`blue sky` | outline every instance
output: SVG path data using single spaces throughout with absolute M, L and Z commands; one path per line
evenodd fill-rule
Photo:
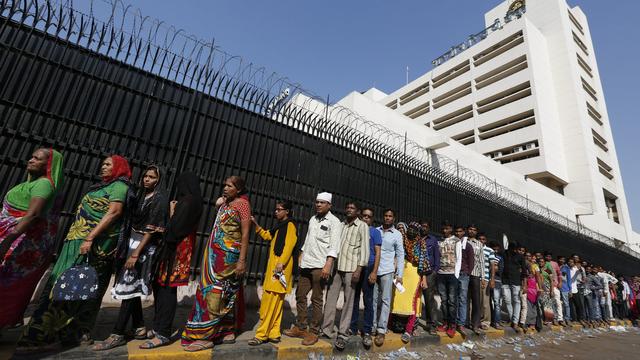
M 497 4 L 500 0 L 424 0 L 420 1 L 344 0 L 305 1 L 283 0 L 276 1 L 202 0 L 123 0 L 141 9 L 143 14 L 163 20 L 203 39 L 214 39 L 224 50 L 289 78 L 316 94 L 336 100 L 355 90 L 365 90 L 374 86 L 387 93 L 405 84 L 406 66 L 411 80 L 431 69 L 431 61 L 448 49 L 484 27 L 483 14 Z M 634 229 L 640 230 L 640 189 L 636 179 L 640 178 L 640 168 L 634 160 L 640 123 L 638 118 L 640 98 L 640 72 L 637 66 L 640 55 L 640 30 L 638 26 L 639 0 L 604 1 L 600 0 L 569 0 L 570 6 L 579 5 L 587 15 L 604 90 Z M 82 2 L 76 1 L 76 7 L 85 6 Z

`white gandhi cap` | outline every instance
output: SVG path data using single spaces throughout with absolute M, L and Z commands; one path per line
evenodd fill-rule
M 325 201 L 329 203 L 333 202 L 332 201 L 332 194 L 327 192 L 322 192 L 318 194 L 316 198 L 317 201 Z

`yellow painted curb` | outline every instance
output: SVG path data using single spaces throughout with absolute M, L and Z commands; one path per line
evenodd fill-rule
M 453 338 L 448 337 L 445 332 L 439 332 L 437 333 L 440 339 L 439 343 L 443 345 L 450 344 L 456 344 L 464 342 L 464 338 L 463 337 L 457 330 Z
M 565 328 L 563 326 L 557 325 L 551 325 L 550 327 L 552 331 L 561 331 Z
M 383 345 L 379 347 L 374 344 L 371 348 L 371 351 L 376 352 L 387 352 L 399 349 L 399 348 L 408 346 L 408 344 L 403 343 L 400 336 L 402 335 L 390 332 L 385 333 L 385 339 Z M 375 337 L 374 338 L 375 341 Z
M 325 340 L 321 339 L 315 344 L 311 346 L 305 346 L 301 344 L 302 339 L 283 336 L 280 343 L 272 344 L 277 350 L 277 360 L 294 360 L 306 358 L 308 357 L 308 353 L 312 352 L 324 354 L 325 358 L 330 358 L 333 351 L 333 345 Z
M 128 359 L 134 360 L 179 359 L 189 359 L 193 360 L 200 359 L 212 359 L 212 349 L 195 352 L 188 352 L 184 351 L 179 340 L 170 345 L 152 349 L 139 349 L 139 345 L 145 341 L 139 340 L 134 340 L 127 343 Z
M 485 329 L 485 334 L 486 338 L 493 339 L 501 338 L 504 337 L 505 333 L 506 332 L 502 329 L 499 330 L 494 328 L 490 328 L 486 330 Z

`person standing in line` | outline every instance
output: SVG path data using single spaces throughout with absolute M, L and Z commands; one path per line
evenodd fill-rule
M 6 193 L 0 212 L 0 292 L 2 296 L 2 306 L 0 306 L 0 330 L 9 326 L 21 325 L 24 320 L 24 313 L 40 279 L 50 264 L 54 250 L 55 238 L 58 228 L 58 221 L 62 203 L 61 190 L 63 183 L 63 157 L 57 150 L 41 148 L 34 151 L 27 163 L 27 181 L 14 186 Z
M 570 267 L 566 264 L 566 260 L 564 256 L 558 256 L 557 261 L 560 268 L 561 280 L 561 284 L 560 289 L 563 312 L 563 316 L 564 324 L 562 324 L 566 326 L 570 325 L 570 321 L 575 321 L 575 315 L 571 311 L 570 301 L 571 289 L 571 272 Z
M 501 318 L 502 296 L 502 278 L 504 267 L 504 260 L 501 254 L 500 246 L 497 242 L 493 242 L 489 245 L 494 252 L 495 262 L 491 268 L 490 274 L 490 278 L 488 287 L 490 290 L 492 309 L 491 326 L 498 330 L 502 330 Z
M 580 322 L 583 327 L 587 327 L 585 307 L 584 290 L 584 284 L 586 280 L 586 276 L 579 260 L 576 262 L 576 256 L 573 256 L 569 259 L 568 264 L 571 270 L 571 301 L 575 310 L 575 320 Z
M 542 316 L 538 310 L 538 300 L 544 290 L 544 286 L 542 276 L 535 256 L 528 253 L 525 256 L 530 268 L 526 281 L 526 292 L 525 292 L 527 304 L 527 310 L 526 319 L 524 322 L 525 332 L 532 333 L 536 331 L 535 326 L 540 316 Z M 540 258 L 542 264 L 545 260 Z
M 627 285 L 623 274 L 618 274 L 618 279 L 617 277 L 618 282 L 616 285 L 616 298 L 614 302 L 617 309 L 617 318 L 621 320 L 628 318 L 628 302 L 629 294 L 627 289 L 628 285 Z
M 464 227 L 459 225 L 455 227 L 455 234 L 461 241 L 461 266 L 458 278 L 458 311 L 456 323 L 456 330 L 464 336 L 468 336 L 469 332 L 466 326 L 467 322 L 468 306 L 468 291 L 472 273 L 475 269 L 475 254 L 474 247 L 469 243 L 468 239 L 465 235 Z M 479 292 L 476 294 L 474 286 L 472 288 L 473 292 L 473 296 L 477 295 L 475 302 L 477 310 L 479 307 Z M 482 271 L 482 263 L 480 263 L 477 272 L 478 275 L 477 280 L 479 281 Z M 482 253 L 481 246 L 479 252 Z
M 604 270 L 602 267 L 598 266 L 597 271 L 597 275 L 602 279 L 604 287 L 603 292 L 604 290 L 602 318 L 606 323 L 613 317 L 613 313 L 612 298 L 610 288 L 618 282 L 615 276 L 613 276 L 606 272 Z
M 491 299 L 490 301 L 491 290 L 488 285 L 492 277 L 492 272 L 495 272 L 495 267 L 497 263 L 497 259 L 494 250 L 487 245 L 487 238 L 485 233 L 479 233 L 477 237 L 482 245 L 483 255 L 483 270 L 481 284 L 481 289 L 480 306 L 482 310 L 482 314 L 480 326 L 482 330 L 487 330 L 491 322 L 492 312 Z
M 176 182 L 176 196 L 169 204 L 169 218 L 157 251 L 157 256 L 153 286 L 154 302 L 154 316 L 152 337 L 138 347 L 142 349 L 150 349 L 169 344 L 172 333 L 172 327 L 177 307 L 177 287 L 187 286 L 189 282 L 192 253 L 196 238 L 196 231 L 203 209 L 203 203 L 198 175 L 188 171 L 181 173 Z
M 481 322 L 483 314 L 482 295 L 486 285 L 484 281 L 484 264 L 485 260 L 483 243 L 476 238 L 478 233 L 476 225 L 469 225 L 467 228 L 467 242 L 472 248 L 474 257 L 472 270 L 469 277 L 468 292 L 468 297 L 465 298 L 466 300 L 471 299 L 471 311 L 468 322 L 472 331 L 478 335 L 482 335 L 483 331 L 481 327 Z M 467 312 L 470 307 L 466 303 L 464 307 Z M 466 324 L 463 321 L 463 326 Z
M 528 307 L 529 303 L 527 297 L 527 291 L 529 286 L 528 281 L 531 275 L 531 262 L 532 254 L 524 247 L 522 245 L 519 251 L 523 255 L 526 266 L 523 272 L 524 276 L 522 283 L 520 298 L 521 304 L 520 321 L 519 326 L 522 331 L 525 332 L 527 331 L 526 322 L 528 313 Z
M 253 339 L 249 340 L 248 345 L 255 346 L 267 342 L 277 343 L 281 342 L 281 322 L 285 295 L 291 291 L 293 280 L 292 275 L 293 265 L 292 254 L 297 242 L 297 232 L 295 224 L 289 217 L 293 216 L 291 202 L 284 200 L 276 201 L 274 213 L 277 223 L 271 230 L 264 229 L 256 222 L 254 217 L 250 217 L 256 228 L 256 233 L 264 240 L 270 242 L 268 262 L 263 282 L 263 293 L 259 309 L 260 322 Z
M 383 345 L 385 338 L 391 306 L 392 288 L 394 283 L 402 285 L 403 281 L 404 259 L 404 252 L 402 235 L 399 230 L 394 227 L 395 219 L 396 215 L 394 209 L 387 209 L 383 211 L 383 225 L 378 228 L 382 235 L 381 257 L 377 275 L 377 280 L 374 290 L 373 296 L 374 312 L 373 323 L 376 327 L 376 334 L 374 342 L 378 347 Z
M 590 317 L 591 324 L 593 327 L 602 325 L 602 315 L 600 307 L 600 300 L 602 296 L 603 286 L 602 279 L 598 276 L 594 266 L 588 265 L 586 268 L 587 278 L 587 282 L 586 287 L 589 291 L 589 295 Z
M 43 349 L 56 348 L 62 345 L 93 344 L 91 336 L 104 294 L 108 287 L 111 278 L 117 245 L 122 239 L 130 204 L 135 196 L 130 189 L 131 170 L 126 159 L 117 155 L 111 155 L 103 160 L 100 173 L 102 181 L 89 187 L 76 211 L 75 218 L 68 232 L 59 255 L 40 298 L 36 309 L 18 344 L 18 351 L 39 351 Z M 54 301 L 51 294 L 54 285 L 63 273 L 77 263 L 82 258 L 86 259 L 97 272 L 98 287 L 94 298 L 81 301 Z
M 442 225 L 442 230 L 443 238 L 439 241 L 440 265 L 436 278 L 438 290 L 441 300 L 442 323 L 437 329 L 438 332 L 445 332 L 448 337 L 452 338 L 455 337 L 459 295 L 458 293 L 460 272 L 462 263 L 462 248 L 461 244 L 462 240 L 452 234 L 453 228 L 449 222 L 445 221 Z
M 235 338 L 238 332 L 235 309 L 245 270 L 249 243 L 249 234 L 251 226 L 251 206 L 246 197 L 246 187 L 244 179 L 238 176 L 231 176 L 224 181 L 223 194 L 216 202 L 219 207 L 210 236 L 204 249 L 201 265 L 201 272 L 195 297 L 195 301 L 187 322 L 181 335 L 184 351 L 193 352 L 209 349 L 219 342 L 230 344 L 235 343 Z
M 358 329 L 360 294 L 362 292 L 364 306 L 363 317 L 363 325 L 361 330 L 363 346 L 368 349 L 372 346 L 373 340 L 371 335 L 373 331 L 374 306 L 373 301 L 373 293 L 377 278 L 377 273 L 380 261 L 381 254 L 382 236 L 380 232 L 376 227 L 372 226 L 374 217 L 374 210 L 371 208 L 363 208 L 361 212 L 362 220 L 369 226 L 369 255 L 368 264 L 360 278 L 356 286 L 350 327 L 351 334 L 356 334 Z
M 426 318 L 427 331 L 428 331 L 430 335 L 437 335 L 438 319 L 438 308 L 435 296 L 438 290 L 436 280 L 438 272 L 440 268 L 440 252 L 437 238 L 430 234 L 431 222 L 427 220 L 420 221 L 421 228 L 420 233 L 426 246 L 426 256 L 427 260 L 431 266 L 431 270 L 427 274 L 427 287 L 423 290 L 424 302 L 427 311 L 423 311 Z
M 345 208 L 346 219 L 342 224 L 341 244 L 337 259 L 337 265 L 334 270 L 329 284 L 324 311 L 324 317 L 321 331 L 324 337 L 333 338 L 336 314 L 336 307 L 339 295 L 343 291 L 344 300 L 338 330 L 338 335 L 334 344 L 335 348 L 340 351 L 345 349 L 349 337 L 348 332 L 351 322 L 356 284 L 358 283 L 368 264 L 369 258 L 369 229 L 366 223 L 360 220 L 360 206 L 353 201 L 348 201 Z
M 302 338 L 302 345 L 310 346 L 316 343 L 320 334 L 323 317 L 323 309 L 324 289 L 330 279 L 335 260 L 339 254 L 341 243 L 342 225 L 339 219 L 331 213 L 332 201 L 332 193 L 323 192 L 316 195 L 315 206 L 316 214 L 310 218 L 307 234 L 299 255 L 300 274 L 296 291 L 296 305 L 297 311 L 296 322 L 293 327 L 283 332 L 287 337 Z M 307 315 L 308 309 L 307 296 L 311 291 L 312 315 L 310 323 Z
M 503 252 L 504 266 L 502 280 L 502 287 L 503 299 L 506 305 L 507 311 L 509 318 L 511 328 L 518 333 L 522 331 L 518 326 L 520 321 L 521 301 L 520 293 L 522 288 L 523 279 L 526 272 L 526 263 L 522 255 L 519 251 L 520 247 L 516 242 L 509 242 L 507 236 L 503 234 Z
M 107 339 L 94 345 L 93 350 L 98 351 L 108 350 L 126 344 L 125 330 L 130 318 L 135 339 L 147 339 L 147 329 L 144 324 L 142 304 L 142 299 L 150 296 L 152 292 L 152 280 L 157 246 L 163 234 L 168 215 L 169 204 L 167 196 L 159 187 L 161 176 L 160 169 L 154 165 L 146 167 L 139 182 L 139 188 L 135 203 L 132 207 L 131 225 L 128 231 L 128 238 L 120 244 L 117 254 L 117 271 L 115 284 L 111 291 L 113 299 L 121 300 L 121 304 L 118 317 L 111 334 Z
M 554 285 L 554 279 L 557 279 L 556 273 L 549 261 L 547 261 L 543 256 L 537 257 L 538 268 L 539 266 L 542 281 L 540 285 L 543 291 L 538 294 L 538 305 L 542 311 L 541 310 L 542 321 L 548 326 L 555 318 L 553 293 Z
M 426 255 L 426 244 L 423 238 L 419 236 L 421 227 L 418 222 L 411 222 L 403 234 L 403 238 L 405 258 L 403 276 L 404 291 L 400 291 L 396 289 L 393 300 L 392 312 L 397 321 L 405 327 L 401 339 L 405 343 L 409 343 L 414 334 L 417 318 L 420 316 L 422 307 L 421 298 L 422 291 L 426 288 L 427 284 L 426 274 L 430 269 L 430 265 L 427 260 Z
M 555 261 L 553 261 L 553 257 L 551 251 L 545 251 L 544 256 L 546 263 L 546 268 L 547 269 L 543 270 L 549 274 L 552 269 L 554 275 L 552 279 L 553 292 L 552 293 L 553 306 L 554 314 L 553 325 L 558 325 L 565 326 L 563 306 L 562 307 L 561 293 L 560 289 L 562 285 L 562 276 L 559 264 Z

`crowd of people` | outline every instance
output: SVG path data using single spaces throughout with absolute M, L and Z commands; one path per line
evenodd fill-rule
M 234 175 L 224 180 L 223 195 L 216 200 L 217 213 L 201 259 L 194 304 L 180 337 L 185 351 L 198 351 L 212 348 L 219 343 L 234 343 L 245 319 L 242 286 L 251 231 L 270 245 L 255 336 L 248 344 L 278 343 L 283 335 L 301 339 L 303 345 L 312 346 L 321 337 L 334 340 L 335 349 L 344 350 L 350 337 L 359 333 L 365 348 L 383 345 L 387 331 L 399 332 L 404 343 L 412 341 L 420 318 L 424 316 L 430 334 L 444 333 L 448 336 L 481 334 L 490 327 L 498 329 L 509 326 L 519 333 L 539 330 L 550 324 L 566 326 L 574 322 L 586 327 L 603 325 L 613 318 L 638 318 L 640 308 L 640 277 L 616 274 L 581 259 L 579 255 L 553 257 L 552 253 L 531 251 L 504 236 L 498 241 L 489 241 L 476 225 L 459 226 L 444 221 L 436 237 L 428 220 L 406 223 L 397 221 L 394 209 L 383 210 L 381 227 L 374 226 L 374 209 L 347 200 L 342 221 L 332 213 L 333 195 L 327 192 L 317 194 L 314 214 L 309 220 L 307 234 L 300 245 L 290 201 L 276 201 L 274 211 L 276 226 L 265 230 L 253 217 L 244 179 Z M 170 344 L 177 303 L 177 288 L 188 284 L 196 230 L 204 205 L 197 174 L 184 172 L 177 178 L 176 195 L 171 200 L 162 189 L 163 172 L 159 166 L 146 166 L 139 181 L 133 184 L 128 161 L 113 154 L 102 161 L 100 182 L 89 187 L 80 201 L 71 224 L 29 323 L 25 326 L 17 349 L 24 352 L 50 350 L 81 344 L 91 344 L 97 352 L 126 344 L 131 337 L 144 340 L 139 348 L 150 349 Z M 10 189 L 4 198 L 0 222 L 0 291 L 3 295 L 3 305 L 0 309 L 0 329 L 21 324 L 29 301 L 53 257 L 64 180 L 61 154 L 53 149 L 36 149 L 27 165 L 28 180 Z M 110 294 L 122 303 L 111 336 L 94 344 L 91 334 L 102 300 L 113 276 L 115 281 Z M 294 259 L 297 255 L 298 277 L 295 293 L 297 312 L 295 323 L 281 334 L 285 295 L 293 289 Z M 154 301 L 154 320 L 149 330 L 145 325 L 141 301 L 152 294 Z M 342 294 L 343 307 L 337 320 L 337 303 Z M 86 290 L 83 286 L 88 277 L 94 281 Z

